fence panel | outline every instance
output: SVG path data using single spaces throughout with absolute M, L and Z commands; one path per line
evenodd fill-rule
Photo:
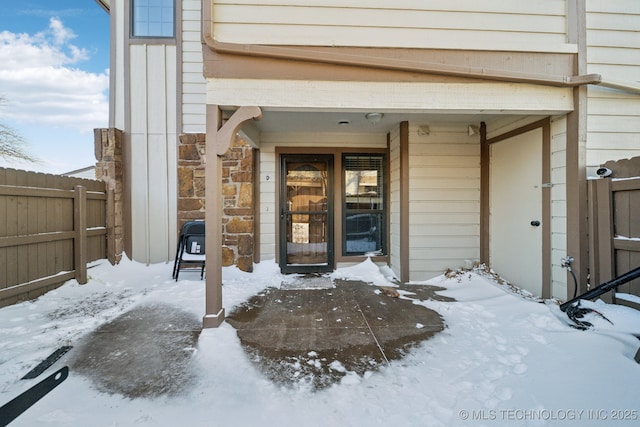
M 591 285 L 596 286 L 612 279 L 640 266 L 640 157 L 616 162 L 608 162 L 604 165 L 613 171 L 612 177 L 589 181 L 589 222 L 590 244 Z M 635 295 L 640 298 L 640 278 L 618 287 L 618 293 Z
M 107 197 L 105 184 L 100 181 L 0 168 L 0 307 L 38 296 L 74 277 L 81 283 L 86 282 L 86 262 L 106 258 L 107 213 Z

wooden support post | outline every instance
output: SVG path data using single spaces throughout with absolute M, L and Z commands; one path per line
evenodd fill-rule
M 87 221 L 86 217 L 87 211 L 87 205 L 86 188 L 79 185 L 75 187 L 74 204 L 74 262 L 75 278 L 79 284 L 87 284 Z
M 221 128 L 221 111 L 217 105 L 207 105 L 206 152 L 207 156 L 205 168 L 206 185 L 205 189 L 206 205 L 205 220 L 207 224 L 205 241 L 207 267 L 205 293 L 205 312 L 203 323 L 203 328 L 214 328 L 219 326 L 224 322 L 225 312 L 222 303 L 222 273 L 221 269 L 222 247 L 222 206 L 223 202 L 222 193 L 222 157 L 244 121 L 261 118 L 261 110 L 257 107 L 240 107 Z

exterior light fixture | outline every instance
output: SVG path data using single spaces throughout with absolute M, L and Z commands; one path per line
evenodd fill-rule
M 376 124 L 380 122 L 384 116 L 384 114 L 379 112 L 372 112 L 366 114 L 365 117 L 369 123 L 374 124 Z

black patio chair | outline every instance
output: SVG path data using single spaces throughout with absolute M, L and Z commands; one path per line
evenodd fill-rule
M 181 268 L 185 266 L 202 268 L 200 278 L 203 278 L 205 267 L 205 222 L 198 220 L 196 221 L 187 221 L 182 225 L 178 241 L 176 256 L 174 262 L 173 273 L 172 277 L 177 281 Z

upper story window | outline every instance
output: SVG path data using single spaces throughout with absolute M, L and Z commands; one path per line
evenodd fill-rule
M 131 30 L 132 37 L 167 38 L 175 38 L 175 0 L 131 0 L 132 8 L 132 32 Z

